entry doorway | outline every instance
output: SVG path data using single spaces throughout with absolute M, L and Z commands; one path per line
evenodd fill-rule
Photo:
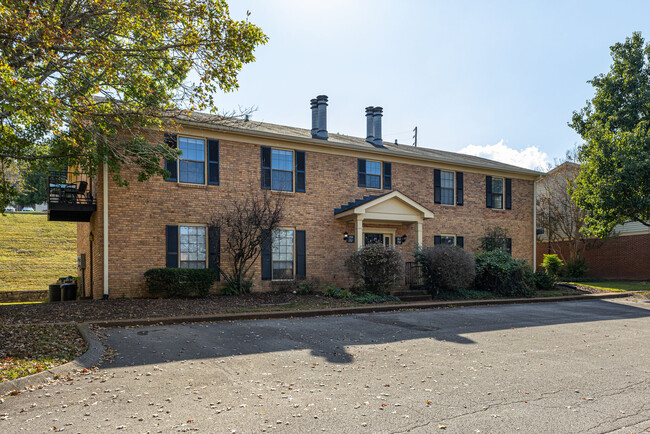
M 384 234 L 385 233 L 364 233 L 364 247 L 370 244 L 374 244 L 379 243 L 384 245 L 387 247 L 393 247 L 393 235 L 388 233 Z

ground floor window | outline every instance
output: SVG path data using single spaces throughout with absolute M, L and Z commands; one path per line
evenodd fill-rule
M 440 245 L 455 246 L 456 244 L 456 237 L 452 235 L 441 235 L 440 238 Z
M 272 280 L 288 280 L 294 278 L 294 230 L 290 229 L 278 229 L 273 232 L 271 259 L 272 261 Z
M 180 268 L 184 268 L 199 269 L 206 268 L 206 227 L 202 226 L 179 226 L 180 238 Z

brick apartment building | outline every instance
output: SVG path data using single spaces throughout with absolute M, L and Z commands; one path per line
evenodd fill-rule
M 223 244 L 208 228 L 212 210 L 227 204 L 228 198 L 253 192 L 283 195 L 285 215 L 281 230 L 274 234 L 272 247 L 264 252 L 254 266 L 254 291 L 272 290 L 276 281 L 307 278 L 344 286 L 350 283 L 343 261 L 354 251 L 368 242 L 380 242 L 400 250 L 406 261 L 410 261 L 417 245 L 453 244 L 475 252 L 487 227 L 497 225 L 509 229 L 512 256 L 532 261 L 535 256 L 535 181 L 541 174 L 537 172 L 473 156 L 384 142 L 381 133 L 382 108 L 366 107 L 367 138 L 327 133 L 327 96 L 312 99 L 312 130 L 250 121 L 224 122 L 211 115 L 194 113 L 179 122 L 179 131 L 164 136 L 165 142 L 184 151 L 178 161 L 164 162 L 172 177 L 139 182 L 134 174 L 124 173 L 131 185 L 119 188 L 104 171 L 84 189 L 93 192 L 84 212 L 74 217 L 65 210 L 50 209 L 50 219 L 78 220 L 78 254 L 85 255 L 84 294 L 95 297 L 147 297 L 143 274 L 149 268 L 229 266 L 227 255 L 220 255 Z

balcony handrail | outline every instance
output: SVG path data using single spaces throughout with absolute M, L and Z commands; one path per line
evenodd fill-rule
M 48 182 L 47 186 L 48 192 L 48 204 L 55 204 L 84 205 L 92 205 L 96 204 L 96 198 L 93 194 L 93 179 L 86 174 L 78 172 L 60 171 L 50 171 L 48 177 Z

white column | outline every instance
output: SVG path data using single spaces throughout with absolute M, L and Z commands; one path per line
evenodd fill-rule
M 356 219 L 356 230 L 355 232 L 357 248 L 358 250 L 362 248 L 363 246 L 363 219 L 364 218 L 357 214 Z
M 423 224 L 422 220 L 419 220 L 416 224 L 415 231 L 416 229 L 416 238 L 417 246 L 423 247 Z

